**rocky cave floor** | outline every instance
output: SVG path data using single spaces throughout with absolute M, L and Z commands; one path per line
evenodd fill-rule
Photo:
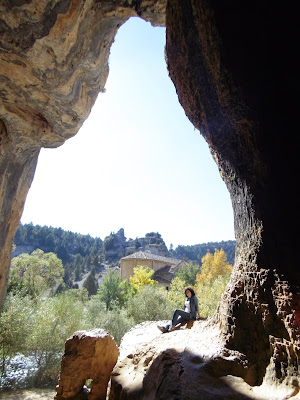
M 157 327 L 158 323 L 154 322 L 144 322 L 134 327 L 124 336 L 121 344 L 118 362 L 112 374 L 112 385 L 110 398 L 115 400 L 123 398 L 113 390 L 116 386 L 119 393 L 120 384 L 123 392 L 130 399 L 140 398 L 145 399 L 185 399 L 194 400 L 229 399 L 244 400 L 248 399 L 265 400 L 271 400 L 300 399 L 299 389 L 282 384 L 277 386 L 264 381 L 262 385 L 254 387 L 250 386 L 240 377 L 234 375 L 244 361 L 241 353 L 226 350 L 218 326 L 211 320 L 195 321 L 192 326 L 186 326 L 172 332 L 162 334 Z M 163 324 L 168 321 L 162 321 L 158 324 Z M 186 383 L 196 382 L 192 385 Z M 133 393 L 132 398 L 128 393 Z

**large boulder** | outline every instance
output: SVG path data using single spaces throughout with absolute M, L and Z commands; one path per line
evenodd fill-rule
M 105 331 L 101 329 L 96 329 L 89 331 L 79 331 L 66 341 L 64 354 L 62 358 L 60 375 L 58 385 L 56 389 L 57 393 L 54 400 L 64 400 L 69 399 L 78 400 L 84 398 L 91 400 L 104 400 L 106 397 L 107 387 L 111 373 L 117 361 L 119 352 L 118 348 L 113 338 Z M 88 379 L 92 380 L 90 393 L 85 392 L 83 388 Z
M 285 385 L 279 386 L 266 381 L 261 386 L 253 387 L 246 383 L 242 376 L 246 368 L 251 373 L 252 366 L 248 362 L 244 354 L 226 349 L 224 337 L 213 320 L 197 321 L 178 330 L 164 334 L 159 331 L 155 322 L 145 322 L 132 328 L 123 338 L 120 348 L 120 354 L 119 359 L 112 373 L 109 400 L 210 400 L 214 399 L 225 400 L 281 400 L 289 398 L 300 399 L 299 395 L 294 397 L 298 392 L 297 385 L 289 387 Z

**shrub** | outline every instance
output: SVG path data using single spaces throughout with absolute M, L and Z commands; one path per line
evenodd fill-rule
M 115 309 L 107 311 L 105 303 L 101 301 L 98 296 L 94 296 L 90 301 L 85 304 L 85 311 L 84 316 L 85 324 L 84 322 L 85 329 L 92 329 L 97 328 L 104 329 L 112 336 L 113 336 L 119 346 L 122 336 L 134 325 L 134 321 L 130 318 L 128 316 L 125 310 Z
M 38 367 L 34 382 L 37 387 L 47 383 L 56 381 L 60 366 L 60 360 L 63 352 L 66 339 L 72 335 L 76 331 L 83 327 L 80 321 L 83 310 L 83 304 L 80 300 L 76 300 L 73 293 L 65 292 L 54 297 L 42 300 L 38 303 L 33 322 L 32 331 L 28 337 L 26 343 L 27 348 L 34 354 Z
M 158 289 L 154 287 L 150 286 L 145 286 L 141 288 L 139 293 L 129 299 L 127 305 L 127 309 L 128 315 L 132 317 L 135 323 L 140 323 L 144 321 L 154 321 L 166 319 L 171 319 L 175 306 L 173 302 L 169 300 L 168 296 L 166 296 L 162 289 Z
M 198 286 L 197 297 L 198 295 L 200 315 L 204 317 L 208 317 L 213 315 L 221 298 L 221 296 L 225 289 L 230 277 L 228 276 L 220 276 L 213 281 L 202 286 Z
M 26 348 L 25 343 L 31 331 L 31 329 L 35 308 L 33 300 L 27 296 L 23 297 L 17 294 L 11 294 L 7 296 L 0 318 L 0 352 L 2 368 L 2 375 L 5 375 L 6 363 L 9 358 L 20 352 L 26 353 Z

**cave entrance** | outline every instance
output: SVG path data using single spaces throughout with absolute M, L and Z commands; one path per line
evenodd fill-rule
M 164 58 L 165 28 L 155 28 L 139 18 L 130 18 L 119 30 L 111 49 L 109 78 L 105 87 L 105 93 L 100 93 L 90 115 L 77 135 L 58 149 L 42 149 L 34 181 L 28 195 L 21 222 L 52 226 L 103 238 L 111 232 L 124 228 L 126 237 L 143 236 L 146 232 L 159 231 L 167 245 L 191 244 L 234 239 L 233 215 L 230 197 L 204 139 L 188 120 L 178 100 L 174 86 L 168 75 Z

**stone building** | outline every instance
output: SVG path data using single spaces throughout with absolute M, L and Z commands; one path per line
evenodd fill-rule
M 140 266 L 147 266 L 154 270 L 154 274 L 152 278 L 156 280 L 158 284 L 164 287 L 168 290 L 170 286 L 171 281 L 179 268 L 183 266 L 187 266 L 187 263 L 185 261 L 168 257 L 159 256 L 148 251 L 139 251 L 125 257 L 121 258 L 120 262 L 121 276 L 122 279 L 128 278 L 133 275 L 135 267 Z

